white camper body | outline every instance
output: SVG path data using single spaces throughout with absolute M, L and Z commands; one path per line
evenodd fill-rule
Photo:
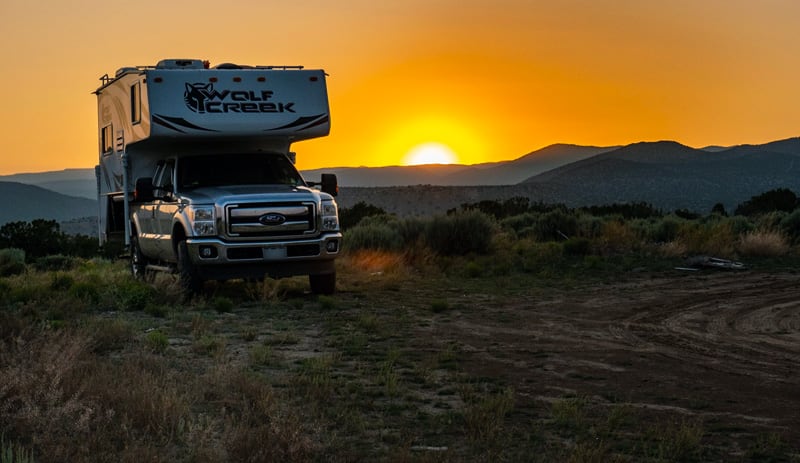
M 195 153 L 211 150 L 282 152 L 288 154 L 292 142 L 325 136 L 330 132 L 330 119 L 325 74 L 323 70 L 305 70 L 298 66 L 242 66 L 225 64 L 209 69 L 202 60 L 170 59 L 161 61 L 155 66 L 124 67 L 118 70 L 114 78 L 103 75 L 101 87 L 96 90 L 98 110 L 99 165 L 97 170 L 99 194 L 99 231 L 101 245 L 108 239 L 110 233 L 121 232 L 127 215 L 121 209 L 133 193 L 134 179 L 151 174 L 157 162 L 167 156 L 181 151 Z
M 294 163 L 293 142 L 329 135 L 330 121 L 325 72 L 321 70 L 307 70 L 299 66 L 243 66 L 228 64 L 210 67 L 207 62 L 191 59 L 169 59 L 152 66 L 125 67 L 118 70 L 114 77 L 103 76 L 97 90 L 99 163 L 96 168 L 99 204 L 98 219 L 100 244 L 115 239 L 134 246 L 134 258 L 141 247 L 144 253 L 141 257 L 152 266 L 177 263 L 179 243 L 187 244 L 189 254 L 202 247 L 207 253 L 211 237 L 194 235 L 191 211 L 201 196 L 217 214 L 213 247 L 214 259 L 192 256 L 198 274 L 213 274 L 202 269 L 230 270 L 237 262 L 258 268 L 262 247 L 265 261 L 281 260 L 279 256 L 293 255 L 292 236 L 284 222 L 289 203 L 310 204 L 302 233 L 306 250 L 305 260 L 329 260 L 326 272 L 332 270 L 332 257 L 338 250 L 339 231 L 337 216 L 334 230 L 321 214 L 323 210 L 335 213 L 335 176 L 327 177 L 328 194 L 310 188 L 292 166 L 273 161 L 257 164 L 268 170 L 286 170 L 290 184 L 276 185 L 269 175 L 260 175 L 247 195 L 227 194 L 224 198 L 192 190 L 185 184 L 182 192 L 178 184 L 181 166 L 188 170 L 192 159 L 206 156 L 202 169 L 229 173 L 230 183 L 216 186 L 237 185 L 236 169 L 245 169 L 242 163 L 260 163 L 252 157 L 262 154 L 266 157 L 284 156 Z M 259 221 L 248 234 L 233 232 L 226 221 L 240 220 L 244 209 L 230 212 L 249 201 L 262 205 L 252 210 L 264 214 L 247 220 Z M 172 220 L 171 228 L 163 222 L 161 235 L 147 232 L 151 211 L 172 211 L 160 221 Z M 237 254 L 249 256 L 247 262 L 226 261 L 227 248 L 249 246 L 254 250 Z M 314 255 L 309 239 L 316 239 L 323 248 L 319 256 Z M 146 199 L 135 197 L 137 184 L 145 185 Z M 270 237 L 284 235 L 281 244 Z M 263 206 L 273 203 L 285 206 Z M 328 229 L 319 226 L 326 221 Z

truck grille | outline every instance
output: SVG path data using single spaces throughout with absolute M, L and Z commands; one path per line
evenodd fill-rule
M 316 232 L 315 211 L 314 202 L 277 202 L 275 203 L 258 203 L 229 205 L 226 209 L 228 227 L 227 232 L 232 237 L 267 237 L 272 238 L 305 236 Z

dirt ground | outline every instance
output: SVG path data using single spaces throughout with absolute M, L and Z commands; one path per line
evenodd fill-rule
M 462 368 L 473 377 L 504 378 L 515 390 L 518 410 L 539 402 L 552 402 L 566 396 L 582 397 L 596 407 L 624 404 L 644 412 L 653 420 L 660 416 L 681 417 L 705 424 L 704 439 L 713 445 L 730 446 L 731 438 L 743 434 L 779 434 L 795 450 L 800 443 L 800 275 L 750 272 L 678 272 L 654 277 L 635 276 L 630 280 L 569 289 L 539 289 L 503 300 L 499 305 L 491 296 L 482 301 L 472 296 L 448 322 L 435 323 L 419 332 L 420 338 L 462 343 Z M 745 449 L 728 449 L 730 455 L 736 455 Z
M 787 271 L 769 272 L 704 270 L 690 273 L 676 270 L 657 273 L 633 272 L 609 281 L 555 281 L 553 287 L 530 275 L 511 275 L 508 280 L 418 275 L 396 279 L 379 273 L 343 275 L 339 293 L 322 299 L 302 292 L 265 304 L 248 303 L 228 313 L 188 313 L 164 328 L 171 335 L 168 357 L 198 372 L 220 362 L 245 365 L 272 385 L 278 398 L 304 417 L 320 452 L 333 460 L 448 461 L 800 461 L 800 275 Z M 268 359 L 254 360 L 254 349 L 268 345 Z M 224 340 L 216 355 L 207 354 L 218 338 Z M 238 286 L 219 286 L 235 292 Z

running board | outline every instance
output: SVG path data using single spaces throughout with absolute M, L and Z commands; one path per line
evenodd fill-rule
M 174 273 L 175 271 L 174 267 L 167 266 L 163 265 L 148 264 L 146 267 L 147 270 L 161 271 L 169 273 Z

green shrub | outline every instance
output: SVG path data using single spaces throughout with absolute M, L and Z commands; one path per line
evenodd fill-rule
M 73 257 L 57 254 L 55 255 L 50 255 L 37 258 L 34 263 L 34 268 L 38 271 L 63 271 L 72 269 L 76 263 L 76 259 Z
M 677 240 L 681 242 L 689 254 L 708 254 L 713 256 L 726 258 L 733 257 L 734 246 L 737 240 L 731 229 L 730 221 L 723 221 L 723 222 L 708 224 L 702 224 L 695 222 L 687 222 L 681 225 L 678 234 Z
M 234 302 L 229 298 L 222 296 L 217 296 L 212 299 L 211 304 L 212 308 L 219 313 L 227 313 L 231 312 L 234 308 Z
M 331 310 L 335 309 L 337 305 L 336 298 L 330 296 L 322 295 L 318 295 L 317 300 L 323 310 Z
M 68 292 L 69 295 L 74 298 L 88 303 L 96 306 L 100 300 L 100 290 L 98 282 L 90 281 L 76 281 L 69 287 Z
M 796 243 L 800 242 L 800 208 L 782 218 L 779 225 L 781 229 L 792 242 Z
M 348 249 L 354 250 L 365 249 L 394 250 L 400 249 L 404 243 L 397 226 L 397 220 L 373 220 L 375 217 L 365 217 L 358 225 L 348 231 L 345 243 Z M 385 218 L 389 216 L 379 216 Z
M 648 238 L 657 243 L 664 243 L 673 241 L 677 238 L 680 227 L 683 220 L 673 215 L 669 215 L 658 221 L 654 226 L 653 232 Z
M 738 206 L 735 211 L 735 215 L 741 215 L 752 216 L 776 211 L 791 212 L 798 206 L 798 199 L 794 192 L 788 189 L 782 188 L 778 188 L 753 197 Z
M 424 235 L 426 224 L 422 219 L 411 217 L 397 222 L 397 230 L 403 243 L 407 246 L 412 245 L 421 239 Z
M 23 273 L 25 270 L 25 254 L 24 250 L 17 248 L 5 248 L 0 250 L 0 277 L 13 275 Z
M 268 365 L 274 361 L 274 354 L 271 346 L 269 345 L 259 344 L 251 347 L 249 354 L 251 363 L 254 365 Z
M 75 280 L 73 276 L 67 273 L 58 271 L 60 272 L 51 272 L 51 278 L 50 289 L 57 291 L 66 291 L 70 289 L 74 284 Z
M 474 261 L 470 261 L 465 265 L 464 270 L 465 275 L 470 278 L 476 278 L 482 276 L 484 272 L 483 267 L 478 263 Z
M 18 443 L 8 442 L 5 440 L 5 436 L 0 435 L 0 462 L 5 463 L 32 463 L 35 461 L 33 457 L 33 452 L 27 449 L 22 445 Z
M 145 342 L 148 348 L 154 352 L 159 353 L 163 353 L 167 348 L 169 344 L 168 336 L 162 332 L 158 330 L 153 330 L 146 335 Z
M 598 217 L 586 214 L 582 214 L 577 217 L 576 230 L 576 236 L 591 239 L 600 237 L 602 234 L 604 223 L 603 219 Z
M 379 207 L 361 201 L 350 208 L 341 208 L 339 211 L 340 224 L 343 230 L 347 230 L 354 227 L 360 223 L 365 217 L 385 215 L 386 211 Z
M 517 267 L 526 272 L 533 273 L 545 276 L 560 272 L 564 269 L 564 253 L 562 243 L 550 242 L 542 243 L 526 241 L 521 241 L 514 249 L 516 255 Z
M 575 235 L 577 231 L 577 219 L 574 215 L 559 209 L 557 209 L 541 215 L 537 221 L 533 226 L 536 239 L 543 241 L 559 241 L 566 239 Z
M 731 231 L 735 236 L 739 236 L 751 231 L 755 230 L 755 226 L 747 217 L 741 216 L 733 216 L 726 220 L 730 227 Z
M 773 211 L 758 216 L 757 220 L 755 220 L 754 228 L 760 230 L 776 230 L 780 229 L 781 223 L 789 214 L 788 212 L 780 211 Z
M 115 283 L 110 292 L 107 296 L 110 298 L 109 303 L 115 308 L 126 311 L 143 311 L 150 303 L 154 302 L 155 296 L 155 290 L 150 285 L 131 278 L 129 279 L 123 279 Z
M 528 212 L 503 219 L 500 223 L 500 227 L 505 230 L 511 230 L 520 235 L 523 231 L 528 229 L 534 225 L 538 221 L 539 214 Z
M 480 211 L 468 211 L 451 215 L 434 217 L 428 224 L 425 231 L 425 242 L 431 250 L 443 255 L 462 255 L 470 253 L 484 254 L 489 251 L 494 229 L 494 222 L 490 217 Z

